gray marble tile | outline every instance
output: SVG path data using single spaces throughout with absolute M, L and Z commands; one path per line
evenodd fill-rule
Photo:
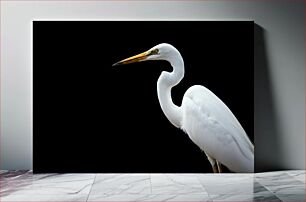
M 29 177 L 33 177 L 33 175 L 32 171 L 26 170 L 14 170 L 12 171 L 2 171 L 0 175 L 0 179 L 1 181 L 5 181 L 10 180 L 10 181 L 15 180 L 28 179 Z
M 205 189 L 200 183 L 197 177 L 197 175 L 193 174 L 151 174 L 152 195 L 153 194 L 160 194 L 173 195 L 188 194 L 186 195 L 193 194 L 198 194 L 207 195 L 207 193 Z
M 291 178 L 287 173 L 286 171 L 274 171 L 272 172 L 265 172 L 255 173 L 254 175 L 255 179 L 261 180 L 262 179 L 286 179 Z
M 86 202 L 88 195 L 71 195 L 67 194 L 63 195 L 53 195 L 55 194 L 49 195 L 34 195 L 36 194 L 26 195 L 12 194 L 7 196 L 1 197 L 1 201 L 4 202 L 19 202 L 17 201 L 24 202 L 43 202 L 47 201 L 54 202 Z
M 11 194 L 18 195 L 33 195 L 31 194 L 40 195 L 50 195 L 79 194 L 88 194 L 95 178 L 95 174 L 36 174 L 34 175 L 30 173 L 25 174 L 13 177 L 8 177 L 3 180 L 4 184 L 1 188 L 1 196 L 6 196 Z
M 225 201 L 232 202 L 243 202 L 260 201 L 265 201 L 265 202 L 269 201 L 277 202 L 281 202 L 281 200 L 274 195 L 273 194 L 263 195 L 256 195 L 258 194 L 250 195 L 240 195 L 226 194 L 223 194 L 219 195 L 210 195 L 211 199 L 214 201 L 222 201 L 227 202 Z
M 32 175 L 34 174 L 30 171 L 6 171 L 8 172 L 4 172 L 1 174 L 0 183 L 1 183 L 0 196 L 3 196 L 8 194 L 17 190 L 19 190 L 27 186 L 37 179 L 37 178 L 41 178 L 41 175 Z M 46 176 L 48 175 L 43 175 Z
M 283 183 L 285 184 L 273 184 L 265 185 L 269 190 L 276 194 L 302 194 L 306 192 L 305 187 L 305 185 L 293 184 L 289 184 Z
M 264 195 L 264 196 L 269 195 L 275 195 L 265 187 L 258 182 L 256 181 L 254 181 L 253 186 L 253 194 L 257 196 Z
M 114 202 L 140 201 L 157 202 L 166 201 L 181 202 L 179 201 L 186 202 L 210 202 L 213 200 L 209 199 L 208 195 L 196 194 L 191 194 L 175 195 L 159 194 L 161 195 L 153 194 L 146 195 L 140 194 L 135 194 L 115 195 L 93 195 L 91 193 L 88 199 L 88 202 L 106 202 L 116 201 Z
M 151 201 L 149 202 L 155 201 L 153 202 L 167 201 L 180 202 L 178 201 L 187 202 L 213 202 L 207 194 L 184 194 L 182 195 L 156 195 L 151 196 L 147 199 L 144 201 Z
M 202 174 L 204 175 L 199 175 L 197 176 L 200 182 L 209 194 L 215 195 L 224 194 L 235 194 L 248 195 L 252 195 L 254 190 L 253 177 L 252 175 L 242 174 Z
M 96 178 L 91 190 L 91 194 L 94 195 L 103 195 L 107 194 L 108 195 L 129 194 L 151 194 L 150 175 L 148 174 L 97 174 Z
M 215 194 L 211 194 L 209 195 L 213 202 L 214 201 L 233 201 L 237 202 L 242 201 L 252 201 L 253 199 L 253 195 L 239 195 L 225 194 L 221 194 L 217 195 Z
M 290 171 L 286 172 L 287 174 L 293 177 L 293 178 L 302 182 L 305 184 L 305 178 L 306 178 L 305 174 L 305 170 L 293 170 L 295 171 Z
M 303 194 L 277 194 L 276 196 L 284 202 L 305 202 L 305 193 Z
M 253 201 L 257 201 L 270 202 L 282 202 L 276 195 L 272 194 L 254 194 L 253 197 Z
M 253 188 L 254 186 L 253 193 L 253 201 L 281 201 L 278 197 L 266 188 L 259 183 L 260 182 L 254 181 L 254 183 Z
M 266 172 L 262 172 L 254 174 L 255 179 L 279 179 L 290 179 L 290 177 L 296 177 L 300 180 L 305 181 L 305 178 L 302 176 L 305 176 L 305 170 L 283 170 L 285 171 L 280 171 Z
M 270 191 L 276 194 L 304 194 L 306 190 L 305 189 L 305 184 L 302 182 L 293 178 L 293 177 L 284 172 L 282 173 L 279 172 L 278 174 L 268 175 L 262 176 L 258 176 L 255 178 L 260 184 L 264 186 Z
M 290 174 L 290 173 L 295 174 L 304 173 L 305 175 L 306 171 L 306 170 L 285 170 L 287 171 L 282 171 L 287 173 Z
M 9 172 L 8 170 L 0 170 L 0 178 L 2 174 Z

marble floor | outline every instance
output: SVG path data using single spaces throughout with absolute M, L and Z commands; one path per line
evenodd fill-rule
M 82 201 L 102 202 L 149 201 L 153 202 L 164 201 L 182 201 L 186 202 L 223 201 L 269 201 L 300 202 L 305 201 L 305 170 L 291 170 L 289 171 L 283 171 L 249 174 L 153 174 L 34 174 L 30 171 L 0 171 L 0 202 L 8 201 L 15 202 L 20 201 L 24 202 L 35 201 L 53 201 L 63 202 Z

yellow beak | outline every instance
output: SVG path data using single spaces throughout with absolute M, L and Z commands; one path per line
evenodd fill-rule
M 134 56 L 128 58 L 120 61 L 112 65 L 113 66 L 121 65 L 126 64 L 138 62 L 143 61 L 148 57 L 150 52 L 149 51 L 145 51 L 147 52 L 144 52 Z

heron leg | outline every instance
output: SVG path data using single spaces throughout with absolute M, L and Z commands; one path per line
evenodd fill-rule
M 217 162 L 218 172 L 221 173 L 223 172 L 222 168 L 222 164 L 218 161 Z
M 214 173 L 218 173 L 218 169 L 216 160 L 208 155 L 208 154 L 205 153 L 209 161 L 210 162 Z
M 212 168 L 214 173 L 218 173 L 218 168 L 216 162 L 213 166 L 212 164 Z

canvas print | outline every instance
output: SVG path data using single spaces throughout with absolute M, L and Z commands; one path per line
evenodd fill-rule
M 34 133 L 33 147 L 34 159 L 33 171 L 37 173 L 48 172 L 152 173 L 222 173 L 226 172 L 249 173 L 254 172 L 253 91 L 253 21 L 33 21 Z

